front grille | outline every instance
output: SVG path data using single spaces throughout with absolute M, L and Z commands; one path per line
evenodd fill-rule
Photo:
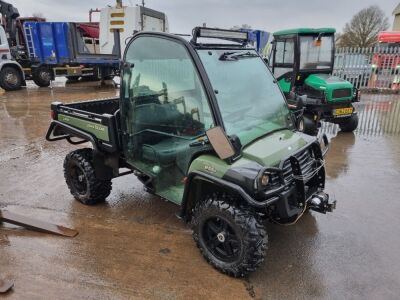
M 298 160 L 299 162 L 302 173 L 302 175 L 305 175 L 310 174 L 313 170 L 315 159 L 313 158 L 313 154 L 311 148 L 308 148 L 294 155 Z M 289 159 L 284 162 L 282 169 L 283 169 L 283 176 L 286 184 L 288 185 L 292 183 L 293 181 L 293 173 L 291 164 Z
M 332 97 L 335 98 L 339 98 L 350 97 L 351 95 L 351 88 L 343 88 L 341 89 L 337 89 L 333 90 Z

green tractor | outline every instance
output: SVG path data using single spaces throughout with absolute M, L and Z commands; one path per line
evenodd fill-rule
M 314 135 L 318 133 L 318 129 L 321 120 L 338 124 L 342 132 L 352 132 L 358 127 L 358 116 L 352 103 L 359 101 L 357 89 L 349 82 L 331 75 L 333 70 L 334 64 L 335 46 L 335 28 L 299 28 L 275 32 L 270 62 L 273 74 L 277 79 L 279 85 L 286 96 L 290 109 L 303 113 L 303 117 L 299 119 L 299 128 L 306 133 Z

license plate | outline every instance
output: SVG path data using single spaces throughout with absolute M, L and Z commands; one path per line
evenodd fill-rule
M 334 110 L 334 115 L 336 116 L 340 116 L 352 114 L 353 111 L 353 107 L 348 107 L 346 108 L 339 108 Z

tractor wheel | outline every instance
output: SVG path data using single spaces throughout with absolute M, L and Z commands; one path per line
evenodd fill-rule
M 309 135 L 313 135 L 314 136 L 318 134 L 318 127 L 317 122 L 314 121 L 312 117 L 313 116 L 303 116 L 303 132 Z
M 208 262 L 220 271 L 234 277 L 242 277 L 257 269 L 257 268 L 264 260 L 267 247 L 267 234 L 264 226 L 254 213 L 247 208 L 235 203 L 234 199 L 228 196 L 214 194 L 206 197 L 196 205 L 192 221 L 193 237 L 202 254 Z
M 86 205 L 93 205 L 105 201 L 112 189 L 112 184 L 111 180 L 101 180 L 97 178 L 96 179 L 95 170 L 92 163 L 93 155 L 93 150 L 88 148 L 80 149 L 70 152 L 66 157 L 64 161 L 64 175 L 67 185 L 75 199 Z
M 51 76 L 52 78 L 51 72 L 49 69 L 41 67 L 39 67 L 33 71 L 32 78 L 35 84 L 39 86 L 40 87 L 46 87 L 50 86 L 51 80 Z
M 22 76 L 19 70 L 13 67 L 7 66 L 5 66 L 0 72 L 0 87 L 7 91 L 12 91 L 21 89 L 22 81 Z
M 338 123 L 342 132 L 352 132 L 357 129 L 358 125 L 358 115 L 356 114 L 351 115 L 353 116 L 340 120 Z

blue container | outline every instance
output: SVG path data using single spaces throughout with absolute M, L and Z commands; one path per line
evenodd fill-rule
M 65 22 L 27 22 L 23 24 L 28 47 L 31 57 L 33 56 L 35 61 L 44 64 L 62 64 L 69 63 L 71 59 L 68 43 L 69 24 Z
M 271 34 L 268 32 L 260 30 L 246 29 L 241 29 L 241 31 L 246 32 L 248 32 L 249 40 L 254 46 L 259 53 L 263 53 L 264 50 L 267 45 L 269 39 Z

